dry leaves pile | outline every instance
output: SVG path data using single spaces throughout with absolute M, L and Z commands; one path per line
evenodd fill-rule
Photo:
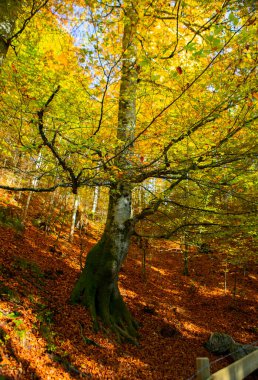
M 80 269 L 80 251 L 79 236 L 72 245 L 64 239 L 59 241 L 57 249 L 53 249 L 54 238 L 28 223 L 24 233 L 17 233 L 12 229 L 0 228 L 0 373 L 8 379 L 35 379 L 54 380 L 83 378 L 90 379 L 154 379 L 187 380 L 195 373 L 195 361 L 197 356 L 207 356 L 212 360 L 218 359 L 208 353 L 202 345 L 208 339 L 210 332 L 219 331 L 229 333 L 237 342 L 250 343 L 257 340 L 257 286 L 258 272 L 256 266 L 250 266 L 247 272 L 239 271 L 237 275 L 237 294 L 233 300 L 234 277 L 229 270 L 228 276 L 227 293 L 224 292 L 224 272 L 220 254 L 200 254 L 192 251 L 190 259 L 190 277 L 182 276 L 183 262 L 182 257 L 172 242 L 160 241 L 151 241 L 147 249 L 146 273 L 142 274 L 142 253 L 136 242 L 132 244 L 129 254 L 120 276 L 120 285 L 123 295 L 133 314 L 140 324 L 140 343 L 139 348 L 128 344 L 118 345 L 112 336 L 102 332 L 94 334 L 91 329 L 91 323 L 88 312 L 82 307 L 69 304 L 69 296 Z M 214 364 L 211 371 L 215 371 L 230 363 L 229 358 Z M 94 239 L 85 237 L 84 245 L 86 252 L 95 243 Z

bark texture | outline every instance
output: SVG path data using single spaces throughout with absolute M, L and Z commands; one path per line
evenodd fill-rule
M 110 196 L 108 216 L 105 230 L 101 239 L 88 254 L 85 266 L 73 290 L 71 298 L 72 302 L 76 303 L 80 303 L 89 308 L 93 321 L 94 330 L 99 330 L 99 319 L 107 327 L 117 334 L 118 340 L 127 340 L 136 343 L 137 333 L 137 326 L 126 306 L 120 293 L 118 286 L 118 275 L 122 264 L 127 254 L 130 240 L 133 230 L 133 223 L 130 218 L 131 210 L 131 190 L 126 188 L 122 183 L 111 189 Z
M 95 329 L 99 329 L 99 319 L 106 326 L 116 333 L 119 340 L 128 340 L 137 344 L 137 326 L 121 296 L 118 286 L 118 277 L 121 266 L 128 252 L 130 238 L 134 229 L 134 223 L 131 217 L 131 207 L 132 189 L 129 183 L 119 180 L 110 189 L 109 206 L 105 230 L 100 241 L 88 254 L 85 267 L 72 293 L 72 301 L 81 303 L 89 308 Z M 129 170 L 130 162 L 130 149 L 126 148 L 133 141 L 136 118 L 136 89 L 137 81 L 136 58 L 136 48 L 135 41 L 137 21 L 136 1 L 131 1 L 125 8 L 123 43 L 123 63 L 120 88 L 118 120 L 117 136 L 124 144 L 125 148 L 122 154 L 116 158 L 115 165 L 123 170 Z

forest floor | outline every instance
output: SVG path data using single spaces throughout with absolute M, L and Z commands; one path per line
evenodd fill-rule
M 250 264 L 246 271 L 240 270 L 234 273 L 234 266 L 227 268 L 227 288 L 225 292 L 225 270 L 222 253 L 201 254 L 197 252 L 191 252 L 189 264 L 189 276 L 183 276 L 183 258 L 174 242 L 151 240 L 146 250 L 146 270 L 143 274 L 142 261 L 143 252 L 135 242 L 132 243 L 128 257 L 121 271 L 120 280 L 121 292 L 133 315 L 140 324 L 140 334 L 139 347 L 128 344 L 118 344 L 112 335 L 102 332 L 93 334 L 89 313 L 84 307 L 69 304 L 69 297 L 74 284 L 80 272 L 80 257 L 83 252 L 83 261 L 87 252 L 96 241 L 98 232 L 92 228 L 89 234 L 81 238 L 76 235 L 73 244 L 68 242 L 64 235 L 55 245 L 55 236 L 47 233 L 32 225 L 28 219 L 24 232 L 18 232 L 11 228 L 0 227 L 0 375 L 0 379 L 34 379 L 55 380 L 84 378 L 89 379 L 153 379 L 181 380 L 194 379 L 196 357 L 210 357 L 212 373 L 230 364 L 230 358 L 217 357 L 209 353 L 203 346 L 211 333 L 216 331 L 228 333 L 238 342 L 245 344 L 258 341 L 257 309 L 258 301 L 258 267 Z

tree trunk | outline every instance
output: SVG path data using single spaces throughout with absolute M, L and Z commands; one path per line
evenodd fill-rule
M 32 198 L 33 193 L 31 192 L 29 192 L 25 208 L 24 207 L 23 218 L 23 222 L 25 222 L 27 217 L 28 212 L 30 203 Z M 37 170 L 41 167 L 42 161 L 42 154 L 40 151 L 38 157 L 36 160 L 36 170 Z M 37 176 L 35 176 L 32 181 L 32 187 L 37 188 L 38 183 L 38 179 Z
M 118 288 L 118 277 L 121 266 L 128 252 L 130 238 L 134 229 L 134 224 L 131 213 L 132 188 L 128 183 L 119 180 L 110 187 L 108 214 L 105 229 L 101 239 L 88 254 L 85 266 L 76 284 L 71 297 L 72 302 L 79 302 L 89 308 L 93 321 L 94 327 L 97 331 L 99 326 L 98 319 L 106 326 L 116 333 L 119 339 L 126 340 L 137 343 L 137 326 L 125 304 Z M 123 41 L 123 63 L 120 88 L 117 136 L 119 140 L 123 141 L 125 146 L 133 140 L 135 128 L 136 112 L 136 90 L 137 80 L 135 39 L 137 20 L 136 2 L 131 1 L 124 9 L 125 15 Z M 124 149 L 123 153 L 116 160 L 115 165 L 123 170 L 125 166 L 129 170 L 129 162 L 128 157 L 130 153 L 128 149 Z
M 131 211 L 131 190 L 119 184 L 110 190 L 110 195 L 108 215 L 105 230 L 101 239 L 93 248 L 89 253 L 86 260 L 86 264 L 72 293 L 71 300 L 76 303 L 80 303 L 89 308 L 92 317 L 95 331 L 99 328 L 97 317 L 99 317 L 105 326 L 110 328 L 120 337 L 134 342 L 137 335 L 136 330 L 136 324 L 133 320 L 123 300 L 118 287 L 118 275 L 122 264 L 127 254 L 130 240 L 133 230 L 133 224 L 130 219 Z
M 97 209 L 99 197 L 100 188 L 97 185 L 94 189 L 93 203 L 91 212 L 92 216 L 93 221 L 95 218 L 95 216 Z
M 73 242 L 75 228 L 76 226 L 76 218 L 78 210 L 80 203 L 80 199 L 78 194 L 75 194 L 74 197 L 74 202 L 72 216 L 71 224 L 70 229 L 69 238 L 69 242 Z
M 13 34 L 16 20 L 18 16 L 19 9 L 21 5 L 21 2 L 16 0 L 0 0 L 0 67 L 1 67 L 6 56 L 9 46 L 10 46 L 11 38 Z

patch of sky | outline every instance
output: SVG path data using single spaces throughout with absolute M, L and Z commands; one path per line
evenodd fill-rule
M 216 91 L 215 87 L 213 85 L 209 85 L 208 87 L 207 85 L 207 90 L 213 93 L 217 92 Z
M 101 7 L 97 10 L 94 11 L 94 15 L 89 7 L 81 7 L 73 4 L 73 15 L 65 19 L 63 23 L 61 14 L 60 21 L 62 26 L 73 38 L 75 46 L 79 48 L 78 58 L 78 62 L 81 67 L 90 72 L 93 79 L 92 84 L 89 86 L 94 89 L 96 86 L 103 87 L 103 83 L 106 83 L 107 79 L 109 84 L 116 80 L 115 78 L 115 74 L 112 69 L 114 62 L 117 58 L 109 55 L 109 59 L 104 56 L 103 43 L 105 30 L 103 22 L 103 10 Z M 96 67 L 101 70 L 96 71 Z M 105 13 L 105 19 L 108 17 Z M 119 69 L 119 64 L 117 66 Z

